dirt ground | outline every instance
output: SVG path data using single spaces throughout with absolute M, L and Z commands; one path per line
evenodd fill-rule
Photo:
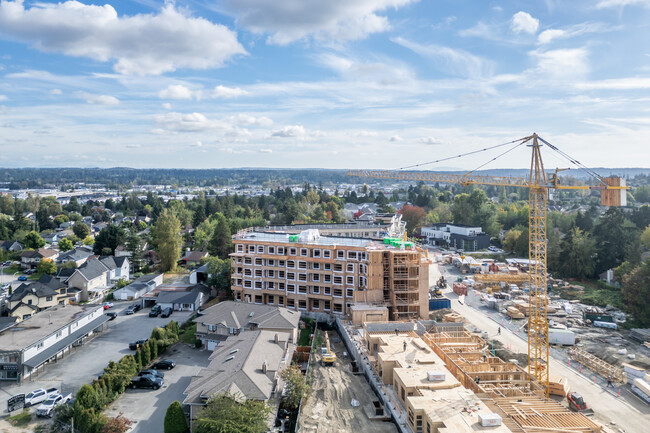
M 338 358 L 335 366 L 325 367 L 320 365 L 320 354 L 316 354 L 316 362 L 313 366 L 310 397 L 307 403 L 303 406 L 298 433 L 331 433 L 350 432 L 397 433 L 394 423 L 370 420 L 366 414 L 364 406 L 372 405 L 372 401 L 377 398 L 363 375 L 354 375 L 348 358 L 341 359 L 344 349 L 342 342 L 336 342 L 332 347 Z M 351 407 L 352 398 L 360 402 L 360 407 Z M 331 338 L 333 333 L 330 331 Z

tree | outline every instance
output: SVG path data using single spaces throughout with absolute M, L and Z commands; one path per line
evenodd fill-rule
M 559 266 L 561 274 L 565 277 L 569 277 L 581 279 L 590 277 L 594 275 L 595 266 L 593 258 L 595 254 L 595 242 L 587 234 L 577 227 L 573 226 L 568 232 L 561 242 L 561 249 L 559 257 Z
M 646 248 L 650 250 L 650 225 L 648 225 L 645 229 L 641 235 L 641 241 Z
M 179 220 L 170 209 L 165 209 L 159 217 L 153 230 L 154 238 L 154 243 L 156 247 L 160 261 L 161 270 L 164 272 L 174 269 L 181 255 L 182 238 L 181 231 L 181 224 Z
M 217 257 L 208 257 L 204 260 L 207 265 L 207 272 L 209 276 L 207 282 L 208 286 L 214 287 L 218 293 L 223 292 L 227 293 L 230 298 L 230 283 L 231 263 L 230 259 L 223 260 Z
M 426 212 L 423 208 L 415 206 L 405 205 L 399 211 L 403 219 L 406 223 L 407 232 L 409 236 L 412 236 L 416 229 L 421 227 L 422 223 L 426 216 Z
M 227 259 L 232 247 L 232 240 L 230 228 L 224 214 L 216 213 L 214 217 L 216 221 L 216 225 L 211 239 L 208 245 L 208 252 L 212 255 L 223 259 Z
M 199 413 L 193 429 L 194 433 L 261 433 L 267 430 L 266 422 L 271 410 L 265 402 L 261 401 L 247 400 L 240 403 L 237 401 L 237 397 L 230 394 L 220 394 L 210 399 L 204 409 Z
M 73 249 L 73 243 L 69 239 L 65 238 L 61 240 L 60 240 L 58 244 L 59 249 L 61 252 L 65 252 Z
M 624 261 L 627 250 L 627 245 L 636 234 L 637 230 L 631 222 L 626 219 L 622 210 L 615 207 L 610 207 L 594 227 L 593 236 L 596 242 L 597 257 L 596 258 L 596 272 L 600 273 L 612 268 L 619 266 Z
M 515 249 L 516 243 L 522 232 L 521 230 L 511 229 L 506 234 L 502 243 L 504 251 L 509 252 L 513 252 Z
M 25 237 L 23 241 L 24 247 L 30 249 L 35 249 L 42 248 L 46 243 L 44 239 L 35 231 L 30 231 Z
M 112 418 L 107 418 L 106 422 L 102 428 L 100 432 L 103 433 L 123 433 L 127 432 L 132 424 L 132 422 L 120 414 L 118 417 Z
M 107 227 L 102 229 L 96 237 L 93 247 L 94 253 L 98 255 L 105 255 L 105 249 L 110 249 L 110 255 L 114 255 L 115 249 L 124 242 L 125 232 L 123 228 L 114 225 L 110 225 Z
M 55 262 L 52 260 L 47 258 L 43 258 L 38 265 L 37 269 L 40 273 L 52 275 L 52 274 L 56 273 L 57 269 Z
M 629 310 L 633 315 L 634 319 L 639 322 L 640 326 L 646 327 L 650 326 L 650 261 L 646 261 L 627 274 L 623 275 L 621 291 L 625 302 Z
M 280 375 L 286 385 L 286 394 L 284 398 L 285 404 L 290 408 L 297 409 L 299 406 L 302 399 L 308 395 L 309 391 L 309 386 L 306 381 L 305 377 L 297 365 L 293 365 L 281 371 Z
M 164 433 L 183 433 L 187 432 L 188 428 L 186 418 L 182 409 L 181 405 L 179 401 L 174 401 L 168 408 L 164 420 Z
M 90 229 L 86 224 L 82 223 L 76 223 L 73 227 L 73 232 L 78 238 L 83 239 L 90 235 Z
M 514 250 L 515 254 L 520 257 L 529 257 L 529 231 L 526 227 L 521 233 L 517 239 Z

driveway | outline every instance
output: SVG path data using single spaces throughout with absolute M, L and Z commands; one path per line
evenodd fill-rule
M 135 353 L 128 348 L 128 343 L 134 340 L 148 338 L 154 327 L 166 325 L 171 319 L 181 323 L 186 322 L 192 312 L 174 312 L 170 318 L 148 318 L 148 309 L 141 310 L 133 315 L 125 316 L 124 311 L 132 302 L 115 302 L 115 307 L 109 310 L 118 312 L 118 316 L 115 320 L 107 322 L 108 328 L 92 340 L 73 350 L 71 354 L 57 362 L 46 365 L 44 371 L 19 385 L 0 382 L 0 413 L 6 414 L 6 402 L 11 395 L 22 393 L 27 393 L 35 389 L 56 386 L 65 393 L 76 392 L 84 383 L 89 383 L 101 373 L 110 360 L 117 361 L 124 355 Z
M 189 384 L 192 376 L 196 375 L 200 369 L 208 365 L 211 351 L 198 349 L 182 343 L 175 346 L 165 355 L 165 359 L 173 359 L 176 363 L 176 367 L 171 370 L 165 370 L 164 385 L 160 390 L 140 389 L 129 389 L 116 400 L 104 413 L 108 416 L 117 416 L 121 413 L 126 418 L 134 421 L 132 433 L 164 432 L 164 418 L 168 407 L 175 400 L 182 402 L 184 397 L 183 392 Z

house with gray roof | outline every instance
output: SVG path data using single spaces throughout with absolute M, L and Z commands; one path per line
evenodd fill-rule
M 190 422 L 194 421 L 196 415 L 212 396 L 227 392 L 239 400 L 248 400 L 267 401 L 280 386 L 279 372 L 290 364 L 292 357 L 294 346 L 287 341 L 287 334 L 266 330 L 254 330 L 230 337 L 224 344 L 215 349 L 210 357 L 211 361 L 208 367 L 201 369 L 197 375 L 191 378 L 191 382 L 184 391 L 185 397 L 183 403 L 190 406 Z
M 43 310 L 61 303 L 65 297 L 65 292 L 66 286 L 58 280 L 48 275 L 43 275 L 37 282 L 24 283 L 17 287 L 12 294 L 7 300 L 7 306 L 9 315 L 15 317 L 18 321 L 22 321 Z
M 113 291 L 113 295 L 116 300 L 131 300 L 138 299 L 143 295 L 152 291 L 162 283 L 163 275 L 159 273 L 157 274 L 148 274 L 140 277 L 128 285 L 117 290 Z
M 81 247 L 76 248 L 59 254 L 57 261 L 59 265 L 71 262 L 75 262 L 78 267 L 84 264 L 94 253 L 87 248 Z
M 23 250 L 23 246 L 20 242 L 16 241 L 8 240 L 6 241 L 0 241 L 0 250 L 5 251 L 3 252 L 14 251 L 21 251 Z
M 197 311 L 200 306 L 204 301 L 204 295 L 202 291 L 198 290 L 191 290 L 189 291 L 161 291 L 156 299 L 156 305 L 159 305 L 163 309 L 168 308 L 172 308 L 173 311 Z
M 109 274 L 109 269 L 98 259 L 93 259 L 87 261 L 72 274 L 67 281 L 68 286 L 81 289 L 81 300 L 86 301 L 102 294 L 108 290 L 110 282 L 108 278 Z

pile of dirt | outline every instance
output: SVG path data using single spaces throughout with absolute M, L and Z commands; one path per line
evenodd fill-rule
M 501 359 L 507 362 L 513 359 L 517 360 L 519 367 L 526 368 L 528 364 L 528 357 L 527 353 L 520 353 L 518 354 L 504 347 L 504 346 L 500 341 L 496 340 L 490 340 L 490 350 L 493 346 L 495 353 L 495 355 Z
M 377 398 L 363 375 L 353 375 L 349 359 L 341 359 L 344 349 L 343 343 L 334 343 L 332 347 L 338 358 L 334 366 L 320 366 L 320 355 L 316 353 L 316 362 L 312 365 L 311 382 L 311 394 L 307 402 L 303 404 L 299 422 L 298 433 L 331 433 L 352 432 L 395 433 L 398 429 L 391 423 L 369 419 L 364 408 Z M 360 403 L 360 407 L 353 407 L 351 403 L 353 399 Z

